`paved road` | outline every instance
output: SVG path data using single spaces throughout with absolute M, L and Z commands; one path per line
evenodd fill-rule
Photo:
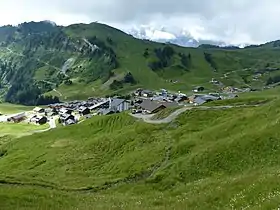
M 150 119 L 156 114 L 145 115 L 141 114 L 129 114 L 132 116 L 139 119 L 142 119 L 144 122 L 152 124 L 164 124 L 169 123 L 176 119 L 179 115 L 188 110 L 196 109 L 199 110 L 209 110 L 209 109 L 213 110 L 228 109 L 234 108 L 251 107 L 257 107 L 261 105 L 242 105 L 232 106 L 228 105 L 230 106 L 205 106 L 189 107 L 185 107 L 177 110 L 172 113 L 167 117 L 163 119 L 157 120 Z
M 52 117 L 49 121 L 50 129 L 52 129 L 56 128 L 56 118 Z
M 55 129 L 57 127 L 56 124 L 56 120 L 57 118 L 56 117 L 52 117 L 52 119 L 51 117 L 48 123 L 49 124 L 49 128 L 41 130 L 31 131 L 31 133 L 41 133 L 49 131 L 52 129 Z

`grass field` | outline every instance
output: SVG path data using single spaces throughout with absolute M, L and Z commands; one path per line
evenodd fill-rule
M 21 112 L 26 111 L 30 111 L 35 107 L 27 106 L 19 105 L 7 103 L 0 103 L 0 113 L 5 114 L 12 114 Z
M 46 129 L 50 126 L 48 124 L 42 125 L 36 125 L 24 123 L 18 123 L 20 124 L 12 123 L 0 123 L 0 138 L 1 136 L 5 136 L 7 135 L 15 137 L 19 137 L 32 134 L 33 131 L 42 130 Z
M 6 209 L 93 209 L 148 209 L 276 209 L 279 205 L 280 196 L 279 167 L 280 153 L 279 132 L 280 114 L 279 107 L 280 101 L 277 99 L 259 107 L 237 108 L 222 110 L 191 110 L 184 113 L 172 123 L 165 125 L 151 125 L 137 120 L 125 114 L 106 116 L 97 116 L 79 125 L 59 128 L 50 132 L 37 134 L 7 141 L 0 147 L 2 152 L 0 159 L 0 193 L 1 207 Z

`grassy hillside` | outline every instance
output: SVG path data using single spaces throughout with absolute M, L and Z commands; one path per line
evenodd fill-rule
M 164 88 L 172 90 L 190 91 L 194 86 L 202 85 L 211 90 L 216 90 L 220 88 L 209 83 L 212 78 L 219 80 L 226 86 L 231 85 L 238 87 L 251 87 L 260 89 L 269 84 L 280 82 L 280 71 L 279 48 L 276 41 L 268 44 L 244 49 L 203 47 L 199 48 L 185 48 L 173 45 L 162 44 L 143 40 L 139 40 L 116 29 L 106 25 L 97 23 L 87 24 L 77 24 L 66 27 L 58 27 L 46 22 L 31 22 L 22 24 L 17 27 L 7 26 L 0 29 L 0 97 L 9 102 L 27 104 L 45 104 L 58 101 L 58 97 L 62 100 L 79 99 L 97 95 L 106 95 L 121 92 L 126 92 L 139 87 L 154 89 Z
M 279 99 L 275 99 L 267 104 L 259 107 L 243 108 L 236 108 L 224 110 L 194 110 L 186 112 L 173 122 L 167 125 L 156 125 L 146 124 L 125 114 L 95 117 L 79 125 L 61 128 L 48 132 L 11 140 L 5 140 L 1 147 L 2 154 L 0 160 L 0 194 L 1 206 L 5 209 L 93 209 L 129 209 L 274 209 L 279 206 L 279 183 L 278 179 L 280 146 L 279 141 Z

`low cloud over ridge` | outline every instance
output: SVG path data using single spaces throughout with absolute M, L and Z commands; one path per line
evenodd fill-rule
M 246 43 L 261 43 L 273 40 L 280 39 L 280 23 L 277 18 L 280 13 L 279 1 L 275 0 L 198 0 L 194 1 L 190 0 L 179 0 L 175 1 L 167 0 L 136 0 L 132 1 L 128 0 L 104 0 L 100 1 L 84 0 L 77 1 L 73 0 L 28 0 L 22 1 L 11 0 L 0 2 L 0 24 L 17 24 L 26 21 L 36 21 L 49 19 L 63 25 L 79 22 L 88 22 L 98 21 L 106 23 L 122 29 L 127 30 L 133 26 L 148 25 L 159 28 L 164 27 L 169 31 L 178 31 L 183 30 L 189 33 L 196 39 L 212 39 L 221 40 L 231 44 Z

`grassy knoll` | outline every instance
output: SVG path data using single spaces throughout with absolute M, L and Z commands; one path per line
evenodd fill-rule
M 0 113 L 5 114 L 10 114 L 17 113 L 25 111 L 30 111 L 35 107 L 27 106 L 19 105 L 7 103 L 0 103 Z
M 151 125 L 137 120 L 125 114 L 106 116 L 97 116 L 81 124 L 74 126 L 59 128 L 46 133 L 42 133 L 16 139 L 0 147 L 5 152 L 0 159 L 0 195 L 1 205 L 6 209 L 93 209 L 150 209 L 240 209 L 244 208 L 253 209 L 274 209 L 279 206 L 280 192 L 279 170 L 280 150 L 279 136 L 280 112 L 279 108 L 280 100 L 275 100 L 260 107 L 238 108 L 223 110 L 191 110 L 184 113 L 173 122 L 167 125 Z

